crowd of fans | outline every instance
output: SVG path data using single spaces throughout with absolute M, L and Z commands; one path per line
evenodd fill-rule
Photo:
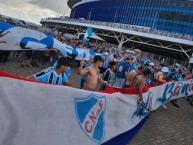
M 0 61 L 5 64 L 7 60 L 9 62 L 8 57 L 11 53 L 13 57 L 17 57 L 21 67 L 39 67 L 39 65 L 46 66 L 52 66 L 36 74 L 26 77 L 30 79 L 56 84 L 62 84 L 70 86 L 69 78 L 71 73 L 70 69 L 72 62 L 78 69 L 78 74 L 82 76 L 80 82 L 80 89 L 83 89 L 93 91 L 97 91 L 97 82 L 101 83 L 100 91 L 104 90 L 107 85 L 118 88 L 136 88 L 139 94 L 140 102 L 143 102 L 142 92 L 145 85 L 155 85 L 166 82 L 172 80 L 177 81 L 181 81 L 191 79 L 193 76 L 193 66 L 187 68 L 177 63 L 173 64 L 168 64 L 164 61 L 160 62 L 157 58 L 148 58 L 142 55 L 141 50 L 137 49 L 134 50 L 135 53 L 131 53 L 130 51 L 119 51 L 113 48 L 106 48 L 101 45 L 96 45 L 85 43 L 78 39 L 73 39 L 67 40 L 62 37 L 56 36 L 56 38 L 63 43 L 70 45 L 75 48 L 87 49 L 91 49 L 99 55 L 94 56 L 91 55 L 89 60 L 82 60 L 76 61 L 76 56 L 68 54 L 64 51 L 59 51 L 55 49 L 37 50 L 16 51 L 12 53 L 8 51 L 7 50 L 5 55 L 3 50 L 0 53 Z M 180 107 L 175 99 L 172 103 L 177 107 Z M 191 104 L 193 103 L 192 99 L 188 98 Z M 97 72 L 100 70 L 100 73 Z
M 125 29 L 133 31 L 143 32 L 145 33 L 154 34 L 158 35 L 171 37 L 176 38 L 188 40 L 193 41 L 193 35 L 184 34 L 175 32 L 170 32 L 161 30 L 157 30 L 149 27 L 139 26 L 127 24 L 116 23 L 110 22 L 103 22 L 91 20 L 77 19 L 73 19 L 65 17 L 49 17 L 51 18 L 46 18 L 41 20 L 41 21 L 48 20 L 53 20 L 66 21 L 77 22 L 81 23 L 92 24 L 96 25 L 112 27 L 117 28 Z

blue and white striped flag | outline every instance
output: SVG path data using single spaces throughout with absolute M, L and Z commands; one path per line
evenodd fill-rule
M 90 27 L 86 30 L 86 34 L 85 32 L 83 40 L 84 42 L 88 42 L 90 40 L 87 38 L 93 35 L 93 31 L 91 27 Z

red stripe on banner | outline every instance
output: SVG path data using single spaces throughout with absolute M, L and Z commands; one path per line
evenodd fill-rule
M 123 94 L 138 94 L 137 89 L 135 88 L 117 88 L 109 86 L 106 86 L 105 90 L 103 91 L 102 92 L 102 93 L 106 93 L 110 94 L 114 93 L 119 92 Z M 45 84 L 54 85 L 56 84 L 51 84 L 37 81 L 33 80 L 31 80 L 24 78 L 23 77 L 11 74 L 8 73 L 3 71 L 0 71 L 0 77 L 7 77 L 16 79 L 30 82 L 40 83 Z M 146 85 L 143 90 L 143 94 L 144 93 L 148 92 L 149 88 L 155 87 L 158 86 L 162 85 L 165 83 L 160 83 L 156 85 Z
M 136 88 L 117 88 L 109 86 L 106 86 L 105 90 L 102 92 L 111 94 L 114 93 L 119 92 L 123 94 L 138 94 L 138 92 Z M 146 85 L 143 89 L 143 93 L 149 92 L 148 91 L 149 89 L 153 87 L 159 86 L 165 84 L 163 83 L 159 83 L 156 85 Z
M 25 81 L 38 83 L 51 85 L 55 85 L 57 84 L 52 84 L 38 81 L 34 80 L 27 79 L 21 76 L 14 75 L 0 70 L 0 77 L 7 77 L 16 79 Z
M 102 92 L 111 94 L 114 93 L 119 92 L 123 94 L 137 94 L 138 93 L 136 88 L 117 88 L 109 86 L 106 86 L 105 90 Z M 143 90 L 143 93 L 147 92 L 149 90 L 149 86 L 145 86 Z

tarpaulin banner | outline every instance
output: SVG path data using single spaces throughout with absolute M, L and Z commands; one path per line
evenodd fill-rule
M 170 100 L 191 95 L 193 94 L 193 80 L 191 80 L 180 82 L 170 82 L 157 86 L 145 89 L 143 95 L 144 102 L 142 109 L 138 102 L 138 96 L 135 92 L 137 90 L 132 90 L 123 94 L 112 88 L 107 88 L 110 93 L 96 92 L 87 91 L 74 88 L 28 81 L 22 78 L 16 77 L 0 71 L 0 126 L 1 130 L 0 135 L 0 145 L 12 144 L 17 145 L 59 145 L 63 144 L 74 145 L 87 145 L 106 144 L 120 135 L 129 131 L 137 127 L 151 111 L 155 110 L 164 103 Z M 121 139 L 119 145 L 123 145 Z
M 90 57 L 90 55 L 96 55 L 94 54 L 96 53 L 91 50 L 78 48 L 74 48 L 71 46 L 63 43 L 54 38 L 52 35 L 35 30 L 27 28 L 25 28 L 9 24 L 10 23 L 1 22 L 0 20 L 0 33 L 1 35 L 6 33 L 7 34 L 1 37 L 0 36 L 0 40 L 6 42 L 1 44 L 0 50 L 19 51 L 17 50 L 37 50 L 54 48 L 58 50 L 63 50 L 70 54 L 76 55 L 79 60 L 83 59 L 88 60 Z
M 3 22 L 0 22 L 0 30 L 1 34 L 7 33 L 7 34 L 0 38 L 2 40 L 6 42 L 7 43 L 2 43 L 1 46 L 0 50 L 33 50 L 42 49 L 55 48 L 59 50 L 64 50 L 68 52 L 69 53 L 71 53 L 72 52 L 67 50 L 66 45 L 65 45 L 56 39 L 51 35 L 38 31 L 32 29 L 20 27 Z

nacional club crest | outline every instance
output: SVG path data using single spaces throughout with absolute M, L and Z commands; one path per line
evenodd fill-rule
M 98 143 L 101 143 L 104 137 L 105 132 L 104 130 L 105 126 L 104 117 L 105 113 L 106 101 L 105 97 L 98 97 L 94 95 L 90 95 L 88 98 L 82 99 L 76 99 L 75 102 L 75 106 L 76 114 L 77 118 L 82 130 L 83 130 L 85 134 L 93 140 Z

